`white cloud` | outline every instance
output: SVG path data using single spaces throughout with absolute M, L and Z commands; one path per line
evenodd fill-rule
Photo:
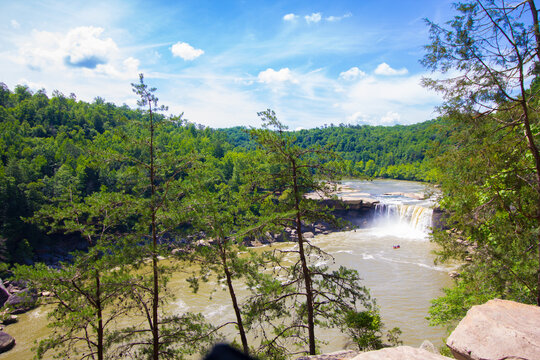
M 354 124 L 360 122 L 367 122 L 364 120 L 368 118 L 368 116 L 367 115 L 360 111 L 358 111 L 354 113 L 348 116 L 347 115 L 347 119 L 348 123 Z
M 379 64 L 375 70 L 375 74 L 379 75 L 390 76 L 400 75 L 404 75 L 408 74 L 408 70 L 406 68 L 398 69 L 394 69 L 387 64 L 388 63 L 382 62 L 384 63 Z
M 100 64 L 96 66 L 95 73 L 104 75 L 119 79 L 123 79 L 128 80 L 135 78 L 140 71 L 139 70 L 140 61 L 132 57 L 128 57 L 128 58 L 122 61 L 121 70 L 111 64 Z
M 382 116 L 380 120 L 381 124 L 386 125 L 392 125 L 398 123 L 400 123 L 399 122 L 401 118 L 400 114 L 396 112 L 389 111 L 383 116 Z
M 294 21 L 297 17 L 298 19 L 298 15 L 295 15 L 294 13 L 290 13 L 283 16 L 283 18 L 284 21 Z
M 330 16 L 326 17 L 326 20 L 330 22 L 342 21 L 340 20 L 347 18 L 352 17 L 352 13 L 349 12 L 341 16 Z
M 356 79 L 360 77 L 366 76 L 366 73 L 362 71 L 357 67 L 353 67 L 348 70 L 340 73 L 339 78 L 340 78 L 347 81 L 351 81 Z
M 91 27 L 80 27 L 70 30 L 67 34 L 65 38 L 61 40 L 61 46 L 65 54 L 64 61 L 66 65 L 74 67 L 93 68 L 100 64 L 105 64 L 109 62 L 110 55 L 118 52 L 118 48 L 116 44 L 111 38 L 101 39 L 100 37 L 105 29 L 89 26 Z
M 71 29 L 65 33 L 60 33 L 34 30 L 25 38 L 20 41 L 17 55 L 13 57 L 13 61 L 23 66 L 26 72 L 30 69 L 35 71 L 33 78 L 41 77 L 38 73 L 48 77 L 57 76 L 74 81 L 78 76 L 82 76 L 78 81 L 85 81 L 92 77 L 106 77 L 119 80 L 126 80 L 136 79 L 139 72 L 139 60 L 124 56 L 112 38 L 103 37 L 104 28 L 88 26 L 89 27 L 78 27 Z M 76 88 L 69 90 L 75 92 Z M 53 81 L 57 84 L 61 81 Z
M 180 57 L 185 60 L 187 61 L 191 61 L 205 53 L 202 49 L 197 49 L 193 48 L 190 44 L 182 42 L 178 42 L 171 47 L 171 51 L 173 55 L 173 56 Z
M 304 17 L 307 23 L 317 23 L 321 21 L 322 17 L 320 12 L 316 13 L 312 13 L 311 15 L 307 15 Z
M 266 69 L 268 70 L 263 71 L 258 74 L 258 81 L 261 83 L 272 84 L 290 82 L 294 83 L 298 83 L 298 82 L 293 75 L 289 68 L 283 68 L 277 71 L 271 68 Z
M 12 19 L 10 23 L 11 23 L 11 25 L 14 29 L 18 29 L 20 28 L 20 24 L 14 19 Z
M 103 38 L 103 28 L 89 26 L 87 27 L 78 27 L 71 29 L 66 34 L 33 30 L 29 38 L 21 42 L 18 52 L 17 63 L 28 66 L 31 70 L 52 72 L 56 70 L 61 70 L 66 77 L 70 71 L 82 72 L 86 75 L 104 75 L 122 79 L 137 77 L 139 62 L 133 58 L 124 58 L 115 42 L 110 38 Z

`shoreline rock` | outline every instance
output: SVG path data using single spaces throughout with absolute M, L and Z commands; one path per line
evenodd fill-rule
M 0 331 L 0 353 L 3 353 L 8 351 L 12 349 L 15 345 L 15 339 L 10 335 L 2 331 Z

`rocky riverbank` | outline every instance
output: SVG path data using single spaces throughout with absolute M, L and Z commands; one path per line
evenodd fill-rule
M 17 321 L 17 315 L 28 311 L 36 307 L 39 294 L 31 289 L 27 288 L 25 282 L 15 281 L 4 281 L 0 280 L 0 353 L 8 351 L 15 346 L 15 339 L 6 332 L 3 331 L 5 326 L 9 325 Z

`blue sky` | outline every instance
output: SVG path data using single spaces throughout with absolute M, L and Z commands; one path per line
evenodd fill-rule
M 137 106 L 130 84 L 137 81 L 139 73 L 143 72 L 147 83 L 158 88 L 158 98 L 175 114 L 182 112 L 187 120 L 215 128 L 240 125 L 255 126 L 260 124 L 256 112 L 270 108 L 275 110 L 280 120 L 292 129 L 317 127 L 332 123 L 385 125 L 417 123 L 437 117 L 434 108 L 441 100 L 438 95 L 420 87 L 420 78 L 429 74 L 419 63 L 429 38 L 424 18 L 440 22 L 449 19 L 452 11 L 451 0 L 261 1 L 127 1 L 119 0 L 97 1 L 14 1 L 0 0 L 0 80 L 13 89 L 16 84 L 24 84 L 35 90 L 44 88 L 49 95 L 56 89 L 67 95 L 74 92 L 80 100 L 91 101 L 98 96 L 120 105 Z

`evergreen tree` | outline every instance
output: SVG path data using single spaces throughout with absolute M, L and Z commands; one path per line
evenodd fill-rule
M 266 190 L 266 196 L 261 206 L 262 224 L 275 224 L 277 228 L 291 226 L 296 230 L 296 248 L 284 252 L 295 256 L 290 265 L 278 254 L 265 254 L 260 261 L 265 264 L 274 263 L 269 268 L 277 272 L 273 275 L 259 274 L 256 283 L 263 284 L 250 299 L 249 320 L 251 326 L 257 325 L 270 326 L 272 332 L 263 330 L 265 352 L 274 356 L 285 350 L 295 352 L 281 341 L 293 339 L 294 346 L 308 345 L 307 353 L 314 355 L 317 350 L 315 332 L 316 325 L 326 327 L 338 327 L 344 325 L 346 315 L 359 311 L 358 307 L 366 311 L 375 311 L 375 306 L 370 297 L 367 289 L 359 284 L 360 279 L 356 271 L 341 267 L 337 270 L 331 271 L 326 267 L 313 265 L 312 257 L 329 257 L 323 251 L 312 244 L 304 237 L 303 228 L 304 224 L 318 220 L 334 220 L 327 209 L 322 209 L 317 201 L 305 197 L 307 192 L 317 192 L 323 196 L 328 196 L 335 186 L 327 181 L 336 175 L 336 171 L 326 165 L 333 155 L 328 151 L 319 147 L 306 149 L 297 145 L 294 135 L 287 132 L 287 128 L 278 121 L 273 111 L 269 110 L 259 113 L 263 121 L 263 130 L 252 129 L 250 134 L 266 153 L 267 167 L 259 186 Z M 293 317 L 290 323 L 284 322 L 284 317 Z M 304 333 L 307 332 L 307 338 L 304 343 Z

